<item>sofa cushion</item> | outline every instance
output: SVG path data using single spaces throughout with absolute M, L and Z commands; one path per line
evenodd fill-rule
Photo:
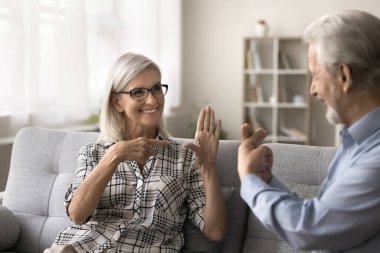
M 212 241 L 206 238 L 193 224 L 190 220 L 187 220 L 184 225 L 184 229 L 185 245 L 181 253 L 196 253 L 207 252 L 209 253 L 220 252 L 221 242 Z M 222 191 L 227 210 L 231 209 L 233 195 L 236 191 L 234 187 L 222 187 Z
M 20 230 L 20 225 L 17 219 L 9 209 L 4 206 L 0 206 L 0 228 L 1 226 L 0 233 L 0 251 L 6 250 L 11 248 L 16 242 L 19 236 Z
M 248 218 L 248 224 L 247 239 L 244 248 L 243 252 L 268 252 L 289 253 L 293 253 L 310 252 L 308 251 L 296 250 L 288 244 L 273 233 L 267 230 L 255 216 L 251 211 Z M 317 194 L 319 187 L 314 185 L 300 184 L 284 182 L 284 183 L 292 192 L 296 192 L 301 198 L 312 198 Z
M 0 204 L 1 206 L 3 201 L 4 195 L 4 191 L 1 191 L 0 194 Z

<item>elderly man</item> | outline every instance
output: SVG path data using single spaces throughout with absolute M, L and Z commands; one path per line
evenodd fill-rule
M 310 93 L 326 104 L 327 108 L 326 119 L 333 124 L 342 124 L 341 135 L 342 143 L 328 169 L 327 177 L 321 186 L 318 196 L 312 199 L 302 199 L 289 191 L 271 172 L 274 157 L 270 149 L 260 145 L 266 134 L 262 129 L 253 130 L 248 124 L 242 125 L 242 141 L 238 155 L 238 172 L 242 182 L 241 195 L 256 216 L 266 228 L 274 232 L 295 248 L 303 249 L 322 250 L 326 252 L 380 252 L 380 19 L 368 13 L 354 10 L 347 10 L 319 18 L 310 24 L 304 34 L 304 39 L 309 45 L 309 66 L 312 77 Z

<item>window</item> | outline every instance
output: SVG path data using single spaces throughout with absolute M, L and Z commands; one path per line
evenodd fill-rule
M 163 75 L 163 82 L 170 84 L 169 93 L 166 99 L 166 111 L 170 113 L 170 108 L 179 105 L 180 91 L 180 1 L 162 0 L 50 0 L 1 0 L 0 5 L 0 85 L 0 137 L 12 136 L 19 128 L 30 125 L 48 127 L 58 127 L 79 124 L 92 114 L 99 113 L 108 71 L 114 61 L 123 53 L 130 51 L 144 54 L 156 61 L 161 68 Z

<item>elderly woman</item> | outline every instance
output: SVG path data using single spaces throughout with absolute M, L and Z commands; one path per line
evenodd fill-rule
M 107 89 L 100 116 L 100 126 L 101 134 L 98 142 L 81 147 L 75 178 L 65 197 L 65 205 L 68 215 L 76 224 L 60 231 L 52 247 L 44 252 L 179 252 L 184 244 L 183 225 L 186 219 L 190 219 L 210 240 L 221 240 L 224 236 L 227 225 L 226 212 L 215 165 L 221 127 L 221 120 L 215 123 L 214 112 L 209 106 L 201 110 L 199 117 L 195 137 L 196 142 L 183 145 L 169 138 L 164 126 L 162 117 L 168 85 L 161 83 L 161 73 L 159 68 L 153 61 L 142 55 L 128 53 L 121 56 L 114 64 L 109 74 Z

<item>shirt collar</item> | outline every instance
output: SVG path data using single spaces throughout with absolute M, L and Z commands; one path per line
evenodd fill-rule
M 355 142 L 359 144 L 361 143 L 366 139 L 375 131 L 379 128 L 380 128 L 380 107 L 377 107 L 377 108 L 371 111 L 365 115 L 351 126 L 347 128 L 348 127 L 343 127 L 341 134 L 342 138 L 344 138 L 344 132 L 347 131 L 351 136 Z

